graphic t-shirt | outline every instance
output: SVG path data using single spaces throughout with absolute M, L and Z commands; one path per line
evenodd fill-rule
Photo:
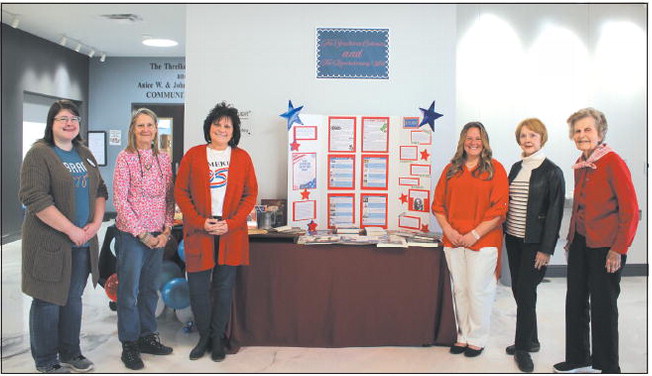
M 209 180 L 211 196 L 211 208 L 212 216 L 222 216 L 224 200 L 227 186 L 231 151 L 231 147 L 229 146 L 224 150 L 219 151 L 206 147 L 209 167 Z
M 74 183 L 75 213 L 73 223 L 78 227 L 83 228 L 89 221 L 90 210 L 89 189 L 89 179 L 88 172 L 81 158 L 75 149 L 67 151 L 55 146 L 54 150 L 71 175 Z M 82 245 L 87 247 L 87 244 Z

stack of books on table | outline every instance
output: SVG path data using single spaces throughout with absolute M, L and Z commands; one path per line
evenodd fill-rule
M 388 248 L 407 248 L 408 246 L 406 241 L 404 237 L 390 234 L 386 234 L 385 236 L 380 236 L 378 244 L 377 242 L 377 247 Z
M 406 238 L 408 246 L 413 247 L 438 247 L 441 242 L 441 234 L 435 233 L 416 233 L 411 236 Z
M 335 228 L 335 232 L 338 234 L 360 234 L 364 231 L 361 228 L 349 225 L 336 225 Z
M 345 234 L 340 236 L 340 240 L 338 244 L 349 245 L 373 245 L 378 243 L 378 237 L 372 237 L 368 236 L 353 234 Z
M 271 229 L 270 232 L 274 232 L 286 234 L 290 234 L 301 235 L 305 234 L 305 230 L 299 227 L 293 227 L 286 225 L 277 227 Z
M 305 245 L 328 244 L 337 244 L 340 242 L 340 238 L 338 235 L 330 234 L 317 234 L 313 235 L 305 235 L 299 236 L 296 243 L 299 244 Z

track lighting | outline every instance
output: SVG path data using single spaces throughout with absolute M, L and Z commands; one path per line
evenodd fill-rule
M 14 15 L 13 19 L 10 25 L 14 28 L 18 28 L 20 21 L 19 17 L 16 15 Z
M 91 48 L 91 49 L 88 54 L 89 58 L 91 58 L 95 55 L 96 51 L 95 50 Z
M 65 47 L 67 42 L 67 37 L 64 35 L 62 35 L 59 41 L 59 43 L 60 45 Z

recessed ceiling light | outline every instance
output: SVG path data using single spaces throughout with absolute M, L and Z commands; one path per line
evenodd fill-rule
M 165 39 L 147 38 L 148 39 L 143 39 L 142 43 L 147 46 L 158 47 L 172 47 L 178 45 L 178 42 L 169 39 Z

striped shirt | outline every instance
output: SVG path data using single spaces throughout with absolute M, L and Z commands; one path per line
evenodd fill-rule
M 542 150 L 539 151 L 527 157 L 522 157 L 522 162 L 521 169 L 510 185 L 509 190 L 509 207 L 506 220 L 506 232 L 514 237 L 525 238 L 526 228 L 527 206 L 529 195 L 529 184 L 532 170 L 537 168 L 542 164 L 546 157 Z
M 510 196 L 509 207 L 506 223 L 506 232 L 514 237 L 523 238 L 525 237 L 525 232 L 527 208 L 527 204 L 529 192 L 529 180 L 515 180 L 510 184 L 509 191 L 509 198 Z

